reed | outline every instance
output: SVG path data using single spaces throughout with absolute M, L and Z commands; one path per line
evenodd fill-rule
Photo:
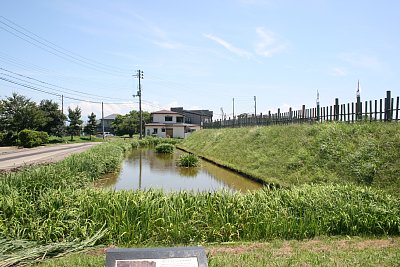
M 47 242 L 70 241 L 94 235 L 105 223 L 107 232 L 100 242 L 107 244 L 131 245 L 156 244 L 166 245 L 181 244 L 190 244 L 210 242 L 247 241 L 271 240 L 276 238 L 293 239 L 301 239 L 324 235 L 398 235 L 400 231 L 400 202 L 397 198 L 372 189 L 346 185 L 337 186 L 331 185 L 305 186 L 290 189 L 270 190 L 266 189 L 246 194 L 227 192 L 201 193 L 190 192 L 164 193 L 160 191 L 105 191 L 94 189 L 55 189 L 44 191 L 32 201 L 31 197 L 15 189 L 10 192 L 7 198 L 2 198 L 0 202 L 0 238 L 38 240 Z
M 155 148 L 155 151 L 158 153 L 172 154 L 175 150 L 175 146 L 171 144 L 167 143 L 160 143 L 162 144 L 158 144 Z
M 200 161 L 199 157 L 193 154 L 187 153 L 185 153 L 180 156 L 178 160 L 178 165 L 181 167 L 195 167 L 199 166 L 200 162 Z

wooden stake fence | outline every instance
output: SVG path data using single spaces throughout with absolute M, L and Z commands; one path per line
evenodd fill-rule
M 266 115 L 261 114 L 256 116 L 253 115 L 249 116 L 248 115 L 235 117 L 222 120 L 218 120 L 208 123 L 204 123 L 203 128 L 245 127 L 250 126 L 262 126 L 282 124 L 314 123 L 318 122 L 323 123 L 323 122 L 338 121 L 351 123 L 364 121 L 373 122 L 371 121 L 398 122 L 399 120 L 399 95 L 395 98 L 391 98 L 391 91 L 386 91 L 386 98 L 372 101 L 372 100 L 364 102 L 360 101 L 344 104 L 340 104 L 339 99 L 335 98 L 335 104 L 332 106 L 321 107 L 318 105 L 314 108 L 306 109 L 305 105 L 303 105 L 301 110 L 293 110 L 290 107 L 288 112 L 281 112 L 280 108 L 274 115 L 270 110 Z

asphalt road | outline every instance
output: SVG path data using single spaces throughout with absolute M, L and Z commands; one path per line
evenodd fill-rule
M 100 143 L 80 143 L 76 144 L 65 144 L 27 149 L 18 149 L 14 147 L 0 147 L 0 172 L 11 171 L 29 165 L 41 164 L 46 163 L 55 162 L 63 159 L 69 155 L 82 152 Z

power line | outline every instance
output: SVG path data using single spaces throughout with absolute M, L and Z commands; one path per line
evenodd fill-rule
M 43 81 L 27 76 L 11 71 L 0 67 L 0 70 L 2 70 L 13 74 L 22 77 L 39 82 L 43 84 L 52 86 L 58 88 L 73 92 L 83 95 L 92 96 L 99 98 L 99 97 L 103 99 L 105 98 L 113 100 L 125 100 L 125 99 L 109 97 L 106 97 L 94 94 L 87 93 L 59 86 L 49 83 Z M 60 90 L 54 89 L 47 87 L 46 88 L 57 91 L 61 91 Z M 3 74 L 3 75 L 7 75 L 8 76 L 7 74 Z M 62 91 L 60 92 L 64 92 L 66 91 Z M 25 82 L 27 82 L 26 80 Z
M 48 75 L 56 77 L 63 79 L 69 80 L 72 78 L 63 74 L 65 73 L 60 74 L 60 73 L 31 63 L 14 57 L 8 55 L 0 51 L 0 62 L 2 62 L 6 64 L 6 65 L 10 64 L 14 67 L 22 68 L 22 69 L 30 72 L 33 70 L 41 74 Z M 79 77 L 77 79 L 75 76 L 74 80 L 75 84 L 78 81 L 78 83 L 83 84 L 83 82 L 87 82 L 85 80 Z M 106 81 L 102 81 L 100 86 L 104 86 L 105 83 L 114 86 L 114 83 L 111 83 Z M 119 88 L 119 91 L 129 91 L 132 89 L 123 88 Z M 89 81 L 93 82 L 93 78 Z M 81 81 L 80 83 L 79 81 L 80 79 Z M 85 78 L 87 77 L 86 75 Z
M 124 73 L 120 71 L 110 70 L 108 67 L 106 68 L 93 63 L 88 60 L 83 60 L 78 57 L 85 58 L 80 56 L 74 56 L 74 52 L 69 54 L 51 46 L 40 40 L 36 38 L 29 35 L 5 22 L 0 20 L 0 23 L 4 25 L 8 28 L 0 25 L 0 28 L 13 35 L 49 53 L 68 61 L 87 68 L 109 74 L 116 75 L 120 75 Z M 41 39 L 51 44 L 52 43 L 42 38 Z M 7 19 L 0 15 L 0 17 L 8 21 Z M 34 41 L 27 40 L 24 36 L 32 40 Z M 66 51 L 70 51 L 62 48 L 60 48 Z M 21 28 L 23 27 L 17 26 Z M 55 46 L 58 47 L 60 46 Z
M 63 97 L 67 99 L 84 102 L 93 103 L 99 104 L 102 103 L 101 101 L 92 101 L 73 97 L 64 95 L 58 93 L 50 92 L 41 88 L 39 88 L 36 86 L 31 85 L 16 81 L 11 80 L 4 77 L 0 77 L 0 80 L 23 87 L 29 89 L 40 92 L 59 97 Z M 105 104 L 110 105 L 114 104 L 117 105 L 134 105 L 139 103 L 139 101 L 135 101 L 137 102 L 102 102 Z M 145 103 L 148 107 L 149 106 L 157 108 L 165 108 L 163 107 L 155 104 L 149 101 L 143 100 L 141 101 Z
M 97 65 L 102 66 L 105 68 L 108 68 L 112 70 L 117 69 L 125 73 L 125 70 L 122 69 L 117 67 L 108 65 L 86 57 L 80 55 L 62 47 L 42 37 L 23 27 L 8 19 L 3 16 L 0 16 L 0 18 L 4 19 L 5 20 L 19 28 L 22 29 L 27 32 L 44 41 L 45 42 L 50 44 L 73 55 L 75 55 L 75 56 L 83 59 L 88 62 L 92 62 Z

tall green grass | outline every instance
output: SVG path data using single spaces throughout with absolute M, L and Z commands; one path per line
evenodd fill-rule
M 66 241 L 82 239 L 95 234 L 106 224 L 107 232 L 101 242 L 108 244 L 130 245 L 137 244 L 157 244 L 168 245 L 213 242 L 270 240 L 275 238 L 294 239 L 302 239 L 322 235 L 398 235 L 400 231 L 400 203 L 398 199 L 374 190 L 352 186 L 312 186 L 306 185 L 298 188 L 277 190 L 263 190 L 246 194 L 227 192 L 204 193 L 184 192 L 166 194 L 160 191 L 124 191 L 112 192 L 93 189 L 53 189 L 38 196 L 34 202 L 24 194 L 15 194 L 0 202 L 0 238 L 39 240 L 47 242 Z
M 194 154 L 186 153 L 180 156 L 178 160 L 178 166 L 183 167 L 196 167 L 200 165 L 200 158 Z
M 355 124 L 339 123 L 327 123 L 325 124 L 276 126 L 226 129 L 214 129 L 198 131 L 182 142 L 179 146 L 196 154 L 263 180 L 267 182 L 287 186 L 311 183 L 339 183 L 343 184 L 352 183 L 371 186 L 389 190 L 395 193 L 400 193 L 400 123 L 359 123 Z

